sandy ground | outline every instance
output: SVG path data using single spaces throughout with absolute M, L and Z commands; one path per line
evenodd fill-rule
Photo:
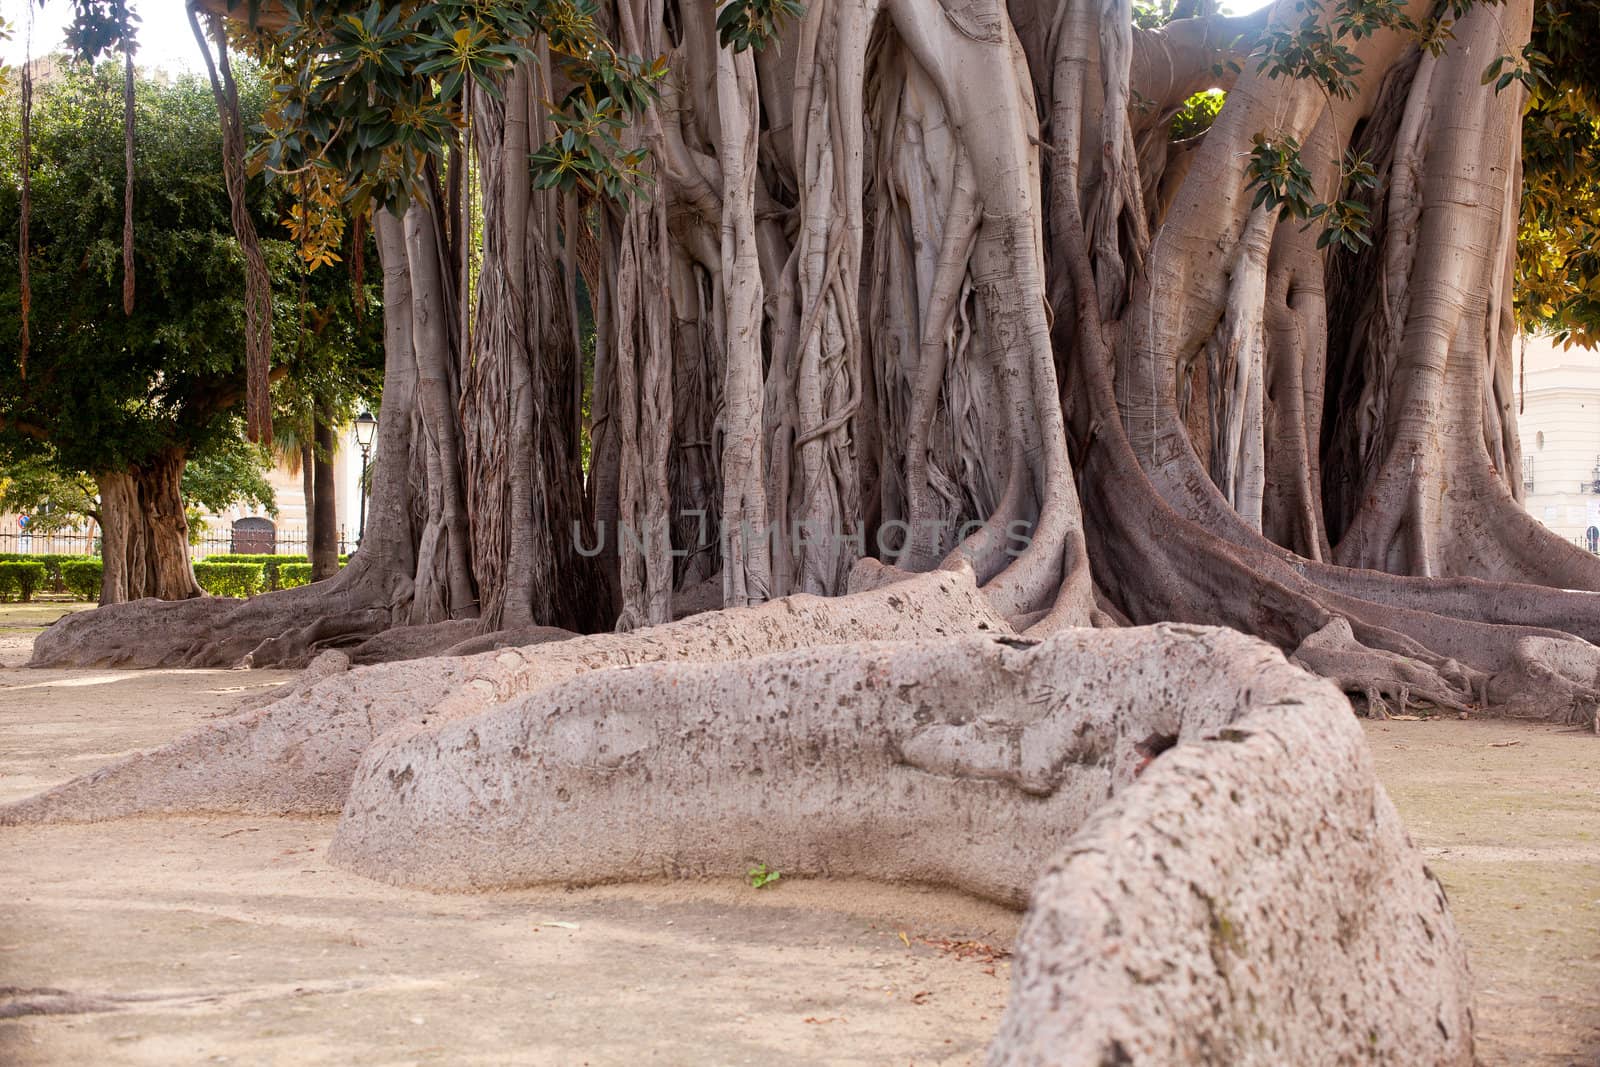
M 1490 1064 L 1593 1067 L 1600 1063 L 1600 738 L 1590 731 L 1505 721 L 1459 721 L 1452 719 L 1367 723 L 1368 735 L 1381 777 L 1413 836 L 1446 889 L 1455 918 L 1467 941 L 1477 987 L 1476 1012 L 1481 1057 Z
M 958 895 L 878 884 L 783 881 L 758 891 L 741 881 L 443 896 L 386 887 L 330 869 L 324 858 L 333 820 L 212 817 L 0 830 L 0 1064 L 963 1064 L 979 1062 L 1004 1006 L 1015 914 Z M 1453 721 L 1372 723 L 1368 732 L 1388 788 L 1445 884 L 1475 959 L 1481 1048 L 1486 1064 L 1600 1065 L 1600 842 L 1595 839 L 1600 737 L 1538 726 Z M 0 801 L 20 797 L 90 769 L 121 753 L 154 745 L 290 676 L 276 672 L 19 670 L 37 627 L 61 609 L 0 607 Z

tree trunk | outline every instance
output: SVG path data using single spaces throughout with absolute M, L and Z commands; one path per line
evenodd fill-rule
M 589 630 L 607 625 L 612 617 L 600 588 L 599 567 L 578 550 L 596 538 L 588 520 L 578 442 L 582 425 L 571 396 L 582 369 L 567 287 L 571 280 L 558 266 L 554 253 L 561 245 L 559 198 L 557 192 L 533 190 L 526 161 L 531 142 L 548 136 L 537 87 L 546 75 L 520 66 L 507 78 L 501 98 L 475 89 L 473 110 L 482 120 L 475 141 L 483 223 L 482 261 L 476 287 L 478 325 L 470 337 L 471 359 L 462 376 L 460 410 L 467 510 L 471 519 L 472 561 L 485 631 L 540 625 Z
M 189 529 L 179 485 L 187 457 L 182 449 L 170 449 L 147 464 L 124 471 L 104 473 L 96 478 L 100 496 L 103 571 L 100 604 L 105 605 L 152 597 L 163 600 L 182 600 L 203 595 L 192 570 L 188 538 Z
M 334 428 L 325 421 L 319 408 L 314 426 L 313 499 L 310 514 L 314 515 L 310 530 L 309 557 L 312 581 L 319 581 L 334 576 L 339 570 L 334 455 L 336 444 Z
M 316 541 L 315 502 L 316 498 L 314 472 L 314 448 L 309 444 L 302 444 L 300 448 L 300 469 L 304 507 L 305 525 L 304 535 L 307 555 L 309 559 Z

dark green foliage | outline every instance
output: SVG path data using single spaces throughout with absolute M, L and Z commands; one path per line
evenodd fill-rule
M 35 103 L 30 264 L 33 278 L 32 344 L 25 375 L 19 361 L 17 121 L 12 108 L 0 115 L 0 405 L 9 417 L 0 426 L 0 445 L 9 459 L 44 458 L 61 473 L 125 471 L 176 447 L 196 456 L 237 432 L 233 414 L 242 399 L 243 315 L 241 256 L 229 222 L 216 109 L 208 88 L 195 79 L 138 80 L 134 229 L 138 290 L 133 315 L 123 314 L 121 259 L 123 158 L 120 72 L 113 63 L 96 68 L 70 67 L 39 89 Z M 245 109 L 258 112 L 266 91 L 258 79 L 244 79 Z M 256 186 L 257 226 L 268 230 L 277 214 Z M 284 242 L 270 242 L 269 255 L 287 270 L 293 253 Z
M 1346 41 L 1357 42 L 1381 29 L 1405 32 L 1421 37 L 1427 35 L 1406 12 L 1400 0 L 1341 0 L 1330 10 L 1319 0 L 1297 0 L 1293 10 L 1301 15 L 1299 23 L 1276 25 L 1265 31 L 1251 55 L 1257 60 L 1257 72 L 1264 72 L 1271 78 L 1289 78 L 1315 81 L 1333 98 L 1349 98 L 1355 91 L 1354 78 L 1363 66 Z
M 1549 68 L 1549 58 L 1541 53 L 1530 43 L 1523 48 L 1521 61 L 1509 55 L 1499 56 L 1490 63 L 1482 75 L 1481 84 L 1488 85 L 1493 81 L 1495 93 L 1502 91 L 1515 82 L 1521 84 L 1532 94 L 1542 83 L 1548 85 L 1550 81 L 1547 72 Z
M 1300 159 L 1301 145 L 1297 139 L 1287 135 L 1277 138 L 1258 133 L 1253 138 L 1253 146 L 1246 169 L 1247 188 L 1254 187 L 1256 192 L 1251 205 L 1252 209 L 1264 205 L 1281 208 L 1281 219 L 1310 217 L 1315 195 L 1311 174 Z
M 280 70 L 277 105 L 262 126 L 267 139 L 258 160 L 269 172 L 288 173 L 308 166 L 338 176 L 346 203 L 358 211 L 371 201 L 399 210 L 419 193 L 430 163 L 443 164 L 458 141 L 470 83 L 498 98 L 503 78 L 517 60 L 534 60 L 533 44 L 542 37 L 549 45 L 557 84 L 570 87 L 551 112 L 558 135 L 532 155 L 535 180 L 542 186 L 581 187 L 591 192 L 624 195 L 644 181 L 644 150 L 622 148 L 616 134 L 654 96 L 654 84 L 665 72 L 664 61 L 620 55 L 601 32 L 593 0 L 528 0 L 487 5 L 476 0 L 437 0 L 423 5 L 362 3 L 352 0 L 302 0 L 289 6 L 290 23 L 274 37 L 271 58 Z
M 1370 228 L 1370 216 L 1368 206 L 1353 197 L 1370 193 L 1378 184 L 1377 174 L 1364 153 L 1349 151 L 1340 165 L 1339 186 L 1344 198 L 1314 205 L 1309 214 L 1310 219 L 1323 219 L 1324 228 L 1317 241 L 1318 249 L 1337 242 L 1349 251 L 1356 252 L 1373 244 L 1367 232 Z
M 1306 12 L 1298 25 L 1270 28 L 1251 56 L 1257 59 L 1257 72 L 1264 72 L 1271 78 L 1311 79 L 1317 82 L 1334 98 L 1348 98 L 1354 94 L 1354 77 L 1362 65 L 1354 52 L 1323 25 L 1322 5 L 1314 0 L 1300 0 L 1295 9 Z
M 80 526 L 99 517 L 93 473 L 126 471 L 174 448 L 187 454 L 181 485 L 195 538 L 204 532 L 198 515 L 247 502 L 275 511 L 273 493 L 264 476 L 272 457 L 245 440 L 239 410 L 244 392 L 242 259 L 229 219 L 216 106 L 208 86 L 194 78 L 136 82 L 138 122 L 134 229 L 139 289 L 132 317 L 121 307 L 122 124 L 120 73 L 109 65 L 95 69 L 75 65 L 40 89 L 34 117 L 32 218 L 33 342 L 25 378 L 18 361 L 17 126 L 14 110 L 0 111 L 0 406 L 8 417 L 0 421 L 0 507 L 31 515 L 39 532 Z M 358 314 L 347 267 L 304 273 L 291 241 L 264 240 L 274 291 L 275 398 L 288 410 L 314 395 L 337 416 L 376 398 L 382 358 L 381 313 L 373 286 L 363 286 L 364 312 Z M 258 231 L 279 232 L 289 190 L 253 180 L 248 188 Z M 245 119 L 253 122 L 269 93 L 259 73 L 247 67 L 239 73 Z
M 717 27 L 720 44 L 737 52 L 753 48 L 759 51 L 776 38 L 785 20 L 798 19 L 804 15 L 805 6 L 793 0 L 732 0 L 724 5 L 717 18 Z
M 94 601 L 99 599 L 102 576 L 102 560 L 98 557 L 79 557 L 62 561 L 60 568 L 67 591 L 79 599 Z
M 30 601 L 35 591 L 45 584 L 48 576 L 44 564 L 34 561 L 10 561 L 0 562 L 0 601 L 7 601 L 14 598 L 23 602 Z
M 229 562 L 219 563 L 208 560 L 194 565 L 195 577 L 202 589 L 214 596 L 237 597 L 242 598 L 252 596 L 265 590 L 266 586 L 263 564 L 257 563 Z

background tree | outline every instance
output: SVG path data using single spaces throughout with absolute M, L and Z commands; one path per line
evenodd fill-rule
M 99 526 L 102 520 L 98 487 L 93 477 L 83 472 L 70 470 L 49 448 L 28 449 L 22 456 L 5 459 L 0 477 L 0 510 L 29 516 L 29 531 L 35 534 L 81 531 Z M 274 491 L 264 475 L 266 464 L 260 450 L 243 439 L 241 426 L 232 434 L 218 435 L 213 445 L 185 463 L 180 488 L 185 505 L 192 544 L 197 543 L 204 530 L 203 514 L 221 512 L 237 504 L 258 506 L 275 515 L 277 511 Z
M 92 478 L 80 472 L 63 473 L 59 465 L 48 451 L 41 450 L 24 458 L 7 461 L 0 476 L 0 511 L 29 516 L 29 532 L 37 534 L 48 534 L 85 529 L 100 522 L 97 488 Z
M 86 471 L 96 482 L 105 558 L 104 602 L 151 597 L 178 599 L 200 595 L 189 564 L 189 526 L 183 493 L 190 457 L 204 456 L 240 475 L 237 414 L 244 395 L 243 308 L 238 285 L 240 259 L 220 170 L 221 142 L 211 93 L 196 79 L 138 80 L 134 228 L 140 293 L 131 314 L 124 313 L 122 282 L 123 187 L 121 71 L 66 65 L 59 77 L 39 87 L 34 110 L 31 230 L 32 344 L 25 371 L 20 358 L 16 262 L 19 186 L 16 114 L 8 113 L 0 135 L 5 174 L 0 203 L 9 267 L 0 304 L 0 386 L 4 399 L 0 446 L 13 461 L 36 456 L 65 475 Z M 286 239 L 266 242 L 280 287 L 280 333 L 292 341 L 299 322 L 294 249 Z M 253 202 L 262 228 L 277 223 L 279 192 L 256 182 Z M 204 479 L 206 501 L 223 507 L 237 499 L 238 478 Z M 247 113 L 258 114 L 268 89 L 252 76 L 242 86 Z
M 265 476 L 272 464 L 264 449 L 246 440 L 242 419 L 235 415 L 228 430 L 219 434 L 189 458 L 185 464 L 180 484 L 190 530 L 190 544 L 199 544 L 205 532 L 205 515 L 222 513 L 237 505 L 259 507 L 275 518 L 278 513 L 276 494 Z

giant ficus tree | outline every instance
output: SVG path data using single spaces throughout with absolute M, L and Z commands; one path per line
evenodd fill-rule
M 744 606 L 792 593 L 845 594 L 865 555 L 901 573 L 970 566 L 991 607 L 1019 632 L 1171 620 L 1228 625 L 1267 639 L 1381 708 L 1386 698 L 1590 715 L 1599 694 L 1600 561 L 1545 531 L 1521 509 L 1513 389 L 1519 252 L 1559 210 L 1559 172 L 1580 121 L 1550 124 L 1533 209 L 1523 205 L 1525 105 L 1586 114 L 1551 90 L 1570 59 L 1531 47 L 1533 1 L 1285 0 L 1254 16 L 1224 16 L 1205 3 L 1153 15 L 1118 0 L 757 0 L 387 4 L 326 0 L 249 5 L 238 3 L 234 31 L 281 62 L 286 77 L 258 159 L 266 170 L 325 181 L 376 231 L 384 275 L 387 364 L 374 508 L 359 557 L 336 581 L 247 603 L 171 608 L 161 641 L 123 644 L 148 608 L 71 619 L 39 642 L 41 659 L 284 660 L 400 624 L 443 624 L 438 633 L 661 624 L 686 606 Z M 1583 296 L 1584 263 L 1558 249 L 1543 316 Z M 1203 132 L 1174 141 L 1172 118 L 1210 87 L 1227 99 Z M 595 309 L 593 380 L 586 383 L 576 313 L 580 293 Z M 1541 25 L 1583 38 L 1594 12 L 1558 4 Z

